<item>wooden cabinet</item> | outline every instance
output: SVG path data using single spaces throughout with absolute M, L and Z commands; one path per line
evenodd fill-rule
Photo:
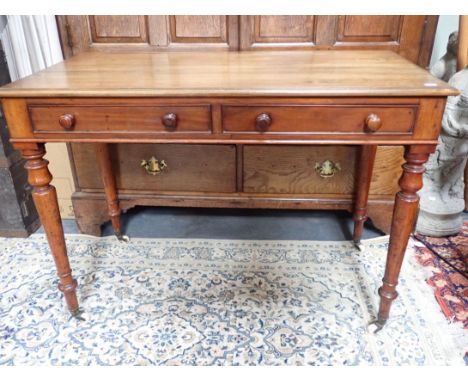
M 139 205 L 201 206 L 212 207 L 337 208 L 352 210 L 358 149 L 351 147 L 328 146 L 319 147 L 277 146 L 273 147 L 240 145 L 222 147 L 221 152 L 215 152 L 207 144 L 192 148 L 194 152 L 184 152 L 187 148 L 165 153 L 177 165 L 168 168 L 186 172 L 182 178 L 168 173 L 158 177 L 144 174 L 138 163 L 139 157 L 161 149 L 156 146 L 117 145 L 114 153 L 118 184 L 124 209 Z M 269 16 L 57 16 L 65 58 L 86 50 L 147 51 L 182 50 L 236 50 L 313 49 L 341 50 L 358 49 L 381 49 L 392 50 L 424 68 L 429 62 L 438 16 L 327 16 L 319 15 Z M 77 192 L 72 196 L 78 224 L 83 232 L 99 234 L 99 224 L 108 219 L 103 191 L 96 180 L 94 156 L 87 145 L 70 145 L 70 150 Z M 368 213 L 373 222 L 382 230 L 388 232 L 398 178 L 401 172 L 402 148 L 380 147 L 377 153 L 375 169 L 371 187 Z M 258 134 L 254 119 L 265 110 L 260 108 L 227 106 L 213 111 L 213 123 L 221 122 L 225 131 Z M 307 125 L 308 118 L 315 116 L 317 131 L 327 122 L 328 109 L 298 109 L 298 121 L 283 121 L 281 106 L 268 111 L 273 117 L 270 134 L 280 131 L 287 131 L 289 122 Z M 182 129 L 209 129 L 203 108 L 194 110 L 188 108 L 180 111 Z M 383 129 L 410 132 L 415 117 L 413 109 L 409 106 L 401 121 L 384 121 Z M 332 178 L 321 178 L 315 170 L 315 164 L 327 161 L 340 163 L 340 169 Z M 355 118 L 354 131 L 362 131 L 365 114 L 373 110 L 349 109 L 347 118 Z M 120 125 L 132 123 L 124 109 L 109 115 L 117 121 L 109 129 L 118 130 Z M 155 128 L 160 128 L 159 114 L 171 111 L 163 109 L 149 111 L 155 119 Z M 51 123 L 41 123 L 41 128 L 48 130 L 57 128 Z M 92 121 L 93 115 L 82 114 Z M 136 128 L 147 128 L 146 122 Z M 55 110 L 50 112 L 56 120 Z

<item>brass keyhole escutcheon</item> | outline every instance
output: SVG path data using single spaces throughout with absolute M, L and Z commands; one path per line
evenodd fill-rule
M 140 164 L 146 171 L 149 175 L 155 175 L 159 174 L 165 169 L 168 167 L 165 161 L 166 160 L 160 160 L 156 159 L 153 155 L 149 160 L 142 160 Z
M 339 163 L 335 163 L 330 160 L 327 159 L 321 163 L 317 162 L 315 165 L 315 170 L 319 176 L 323 177 L 324 178 L 328 178 L 332 177 L 339 171 L 341 171 L 341 167 Z

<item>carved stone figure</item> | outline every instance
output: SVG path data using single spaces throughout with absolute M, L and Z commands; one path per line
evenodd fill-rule
M 461 91 L 461 95 L 454 97 L 448 97 L 445 111 L 442 122 L 442 130 L 436 152 L 432 155 L 426 165 L 426 172 L 424 176 L 424 187 L 420 193 L 421 199 L 419 216 L 416 229 L 420 233 L 432 236 L 446 236 L 458 233 L 463 225 L 462 214 L 465 206 L 464 197 L 464 171 L 468 155 L 468 67 L 450 77 L 449 84 Z M 444 64 L 447 70 L 453 70 L 446 60 Z M 441 62 L 447 54 L 434 66 L 441 67 Z
M 450 34 L 449 39 L 447 45 L 447 50 L 446 54 L 439 59 L 430 69 L 430 73 L 436 77 L 445 81 L 449 81 L 452 76 L 456 73 L 457 69 L 457 63 L 458 41 L 458 32 L 456 31 Z

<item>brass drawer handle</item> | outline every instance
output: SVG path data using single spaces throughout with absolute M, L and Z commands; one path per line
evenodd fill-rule
M 256 118 L 256 128 L 262 131 L 264 131 L 268 129 L 270 127 L 272 123 L 272 119 L 270 114 L 268 113 L 260 113 Z
M 341 171 L 341 167 L 339 163 L 335 163 L 330 160 L 327 159 L 321 163 L 316 162 L 315 166 L 315 170 L 320 177 L 324 178 L 328 178 L 332 177 L 339 171 Z
M 367 116 L 365 123 L 367 130 L 371 132 L 375 132 L 379 130 L 382 126 L 382 122 L 380 118 L 377 114 L 373 114 L 373 113 Z
M 64 114 L 59 117 L 59 123 L 61 127 L 67 130 L 70 130 L 74 128 L 76 120 L 74 115 L 72 114 L 66 113 L 68 114 Z
M 153 155 L 149 160 L 142 160 L 140 164 L 146 171 L 149 175 L 156 175 L 160 173 L 165 169 L 168 167 L 165 161 L 166 160 L 160 160 L 156 159 Z
M 163 125 L 168 129 L 174 129 L 177 127 L 178 117 L 177 119 L 177 114 L 172 112 L 166 114 L 161 118 L 162 122 Z

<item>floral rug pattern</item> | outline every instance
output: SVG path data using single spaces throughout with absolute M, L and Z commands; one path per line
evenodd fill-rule
M 468 221 L 466 221 L 463 226 L 462 230 L 459 234 L 447 237 L 438 238 L 419 235 L 415 235 L 419 242 L 415 242 L 415 251 L 417 262 L 431 270 L 432 274 L 427 278 L 427 282 L 433 289 L 435 297 L 442 311 L 449 321 L 462 323 L 464 328 L 468 330 Z M 436 256 L 436 252 L 440 257 Z
M 468 344 L 468 335 L 460 326 L 447 323 L 434 300 L 431 289 L 424 283 L 424 275 L 412 256 L 406 256 L 398 289 L 401 295 L 393 304 L 391 318 L 384 330 L 375 335 L 367 332 L 367 324 L 373 319 L 378 306 L 377 290 L 381 283 L 387 246 L 387 237 L 365 241 L 363 252 L 357 251 L 350 242 L 193 240 L 169 239 L 134 239 L 128 244 L 120 243 L 113 237 L 99 239 L 81 235 L 66 236 L 71 264 L 79 284 L 78 295 L 85 321 L 71 318 L 65 309 L 63 298 L 56 288 L 55 268 L 44 235 L 34 235 L 26 240 L 0 239 L 0 364 L 15 365 L 331 365 L 463 365 L 463 354 Z

